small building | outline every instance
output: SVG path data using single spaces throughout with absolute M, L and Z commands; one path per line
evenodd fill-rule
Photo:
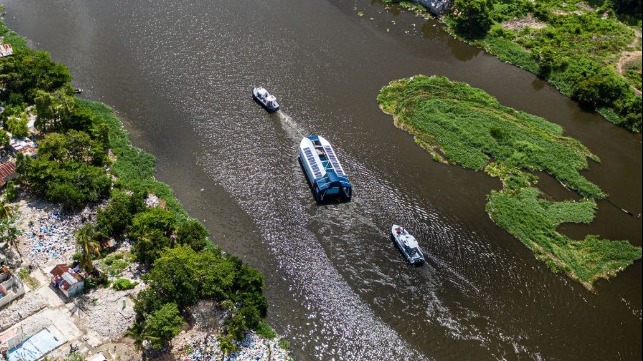
M 25 293 L 25 288 L 23 283 L 14 275 L 9 271 L 8 267 L 4 266 L 0 271 L 0 308 L 1 308 L 21 296 Z
M 0 188 L 4 186 L 7 182 L 15 178 L 16 176 L 16 163 L 10 161 L 5 163 L 0 164 Z
M 66 264 L 58 264 L 50 271 L 52 286 L 59 289 L 66 297 L 72 297 L 82 292 L 84 285 L 84 280 L 77 272 Z
M 3 43 L 5 44 L 0 44 L 0 57 L 5 57 L 11 55 L 13 55 L 14 52 L 11 44 L 9 44 Z

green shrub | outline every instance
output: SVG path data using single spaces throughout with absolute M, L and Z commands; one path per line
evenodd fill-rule
M 138 283 L 124 278 L 118 278 L 112 282 L 112 287 L 116 290 L 127 290 L 135 288 Z

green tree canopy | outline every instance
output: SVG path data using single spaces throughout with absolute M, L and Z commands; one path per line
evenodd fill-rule
M 71 162 L 88 164 L 94 166 L 103 166 L 107 160 L 106 150 L 103 144 L 92 139 L 89 134 L 81 131 L 69 130 L 66 134 L 54 133 L 49 134 L 40 142 L 38 155 L 41 159 L 58 163 Z
M 19 156 L 16 169 L 22 181 L 29 185 L 36 195 L 41 196 L 52 202 L 60 204 L 67 210 L 79 209 L 90 203 L 96 202 L 108 195 L 111 181 L 103 168 L 66 161 L 60 163 L 38 158 Z
M 453 18 L 456 23 L 456 28 L 459 33 L 465 36 L 473 38 L 479 38 L 484 36 L 489 30 L 493 24 L 492 18 L 493 4 L 493 0 L 454 0 L 452 10 Z
M 63 121 L 71 116 L 75 104 L 74 97 L 68 93 L 65 89 L 58 89 L 53 92 L 49 92 L 41 90 L 37 90 L 34 100 L 36 108 L 37 116 L 35 124 L 36 129 L 45 132 L 58 131 L 62 130 Z
M 166 303 L 170 302 L 174 303 L 182 310 L 196 303 L 199 298 L 199 289 L 197 265 L 195 261 L 198 256 L 196 252 L 187 246 L 180 246 L 172 249 L 169 249 L 154 262 L 154 266 L 149 275 L 149 284 L 151 288 L 155 289 L 160 299 Z
M 144 339 L 149 340 L 153 348 L 161 349 L 177 335 L 185 325 L 185 323 L 181 317 L 180 313 L 176 304 L 172 303 L 169 303 L 164 305 L 158 310 L 152 313 L 146 320 L 143 333 Z
M 94 258 L 100 256 L 100 245 L 97 239 L 97 234 L 94 228 L 91 224 L 87 224 L 76 230 L 74 233 L 81 256 L 80 261 L 80 265 L 86 272 L 91 272 L 95 269 L 92 262 Z
M 10 140 L 9 136 L 4 130 L 0 129 L 0 147 L 3 146 L 5 146 L 9 144 Z
M 0 83 L 4 89 L 0 94 L 0 100 L 6 104 L 12 105 L 33 104 L 38 92 L 38 91 L 53 92 L 62 89 L 63 93 L 72 94 L 73 92 L 70 83 L 72 78 L 68 68 L 62 64 L 55 63 L 50 57 L 48 53 L 25 48 L 15 50 L 14 55 L 0 59 Z
M 184 222 L 180 223 L 177 229 L 177 243 L 182 244 L 189 245 L 193 250 L 198 251 L 202 250 L 206 245 L 208 233 L 204 226 L 196 220 L 191 219 Z
M 134 193 L 130 194 L 120 191 L 115 191 L 105 208 L 99 210 L 97 214 L 97 230 L 105 237 L 112 237 L 116 238 L 120 237 L 131 224 L 133 218 L 136 214 L 145 210 L 145 205 L 142 193 Z
M 139 261 L 148 264 L 152 264 L 161 254 L 164 248 L 171 247 L 172 243 L 170 239 L 174 231 L 176 223 L 176 219 L 173 213 L 163 208 L 155 207 L 135 215 L 128 230 L 128 235 L 134 242 L 133 251 Z
M 16 115 L 12 115 L 7 118 L 6 122 L 7 130 L 16 138 L 24 138 L 29 135 L 27 123 L 28 123 L 27 113 L 22 112 Z

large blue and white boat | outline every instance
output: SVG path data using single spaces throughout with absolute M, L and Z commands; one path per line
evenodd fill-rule
M 311 135 L 302 139 L 300 143 L 299 152 L 299 159 L 314 193 L 316 201 L 320 202 L 328 198 L 339 198 L 345 201 L 350 201 L 352 194 L 352 186 L 331 145 L 327 140 L 320 136 L 316 135 Z

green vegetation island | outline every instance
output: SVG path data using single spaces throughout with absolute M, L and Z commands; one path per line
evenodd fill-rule
M 588 159 L 598 163 L 598 157 L 577 140 L 563 135 L 563 128 L 542 118 L 504 106 L 490 95 L 465 83 L 453 82 L 443 76 L 417 76 L 393 81 L 381 89 L 377 99 L 379 106 L 385 113 L 393 116 L 395 126 L 413 135 L 416 143 L 433 155 L 435 161 L 457 165 L 476 171 L 482 170 L 488 174 L 501 180 L 503 189 L 491 191 L 487 198 L 486 211 L 494 222 L 521 241 L 534 252 L 536 258 L 546 263 L 554 272 L 564 272 L 590 290 L 594 290 L 594 283 L 598 278 L 609 279 L 641 257 L 641 248 L 632 246 L 628 241 L 602 239 L 595 235 L 588 235 L 582 240 L 573 240 L 555 230 L 562 223 L 589 223 L 594 219 L 597 206 L 595 200 L 606 196 L 599 187 L 580 175 L 580 171 L 588 168 Z M 534 171 L 544 171 L 581 196 L 582 200 L 554 201 L 539 189 Z
M 123 290 L 137 290 L 122 299 L 122 307 L 115 313 L 126 313 L 130 295 L 133 300 L 132 321 L 125 335 L 120 334 L 107 342 L 118 343 L 122 337 L 129 336 L 138 352 L 119 356 L 129 360 L 158 356 L 171 351 L 175 337 L 197 327 L 195 312 L 205 313 L 205 320 L 213 319 L 207 334 L 186 342 L 181 354 L 182 359 L 191 360 L 191 352 L 200 347 L 198 357 L 222 358 L 226 354 L 245 348 L 240 342 L 252 334 L 253 359 L 289 360 L 287 342 L 278 338 L 266 321 L 268 303 L 263 293 L 264 283 L 263 275 L 234 256 L 226 253 L 217 247 L 202 224 L 188 215 L 167 184 L 155 180 L 155 160 L 152 155 L 132 146 L 121 122 L 107 105 L 76 97 L 69 68 L 53 61 L 48 53 L 30 49 L 23 38 L 11 31 L 0 20 L 0 37 L 4 51 L 0 60 L 0 143 L 8 152 L 3 153 L 2 162 L 15 167 L 15 179 L 9 180 L 0 192 L 0 263 L 7 262 L 1 273 L 18 275 L 30 288 L 50 292 L 46 278 L 53 261 L 41 249 L 30 248 L 32 238 L 44 242 L 61 234 L 50 246 L 58 250 L 65 249 L 66 233 L 73 233 L 71 247 L 75 252 L 68 262 L 82 277 L 84 289 L 73 302 L 82 302 L 85 294 L 94 298 L 82 308 L 91 315 L 92 308 L 103 301 L 96 291 L 105 291 L 109 297 Z M 32 214 L 20 214 L 19 205 L 31 200 L 55 207 L 43 217 L 36 217 L 46 206 L 31 208 Z M 28 292 L 16 301 L 19 320 L 39 311 L 20 307 L 20 302 L 28 303 L 35 292 Z M 51 356 L 47 359 L 84 360 L 84 355 L 72 353 L 68 356 Z M 128 269 L 139 276 L 134 280 L 121 277 Z M 42 264 L 26 253 L 25 249 L 45 258 Z M 31 234 L 24 234 L 17 222 L 21 218 Z M 0 319 L 11 316 L 3 306 Z M 18 140 L 35 146 L 13 146 Z M 97 317 L 86 322 L 110 323 Z M 60 312 L 70 312 L 61 303 Z M 5 331 L 5 323 L 0 322 L 0 331 Z M 238 359 L 252 359 L 247 355 Z
M 453 0 L 449 9 L 440 18 L 449 33 L 461 40 L 483 49 L 501 60 L 515 65 L 535 74 L 545 80 L 589 110 L 595 110 L 608 120 L 637 133 L 641 132 L 642 107 L 641 96 L 641 46 L 641 0 Z M 422 5 L 398 0 L 381 0 L 385 3 L 396 3 L 423 16 L 429 16 Z

